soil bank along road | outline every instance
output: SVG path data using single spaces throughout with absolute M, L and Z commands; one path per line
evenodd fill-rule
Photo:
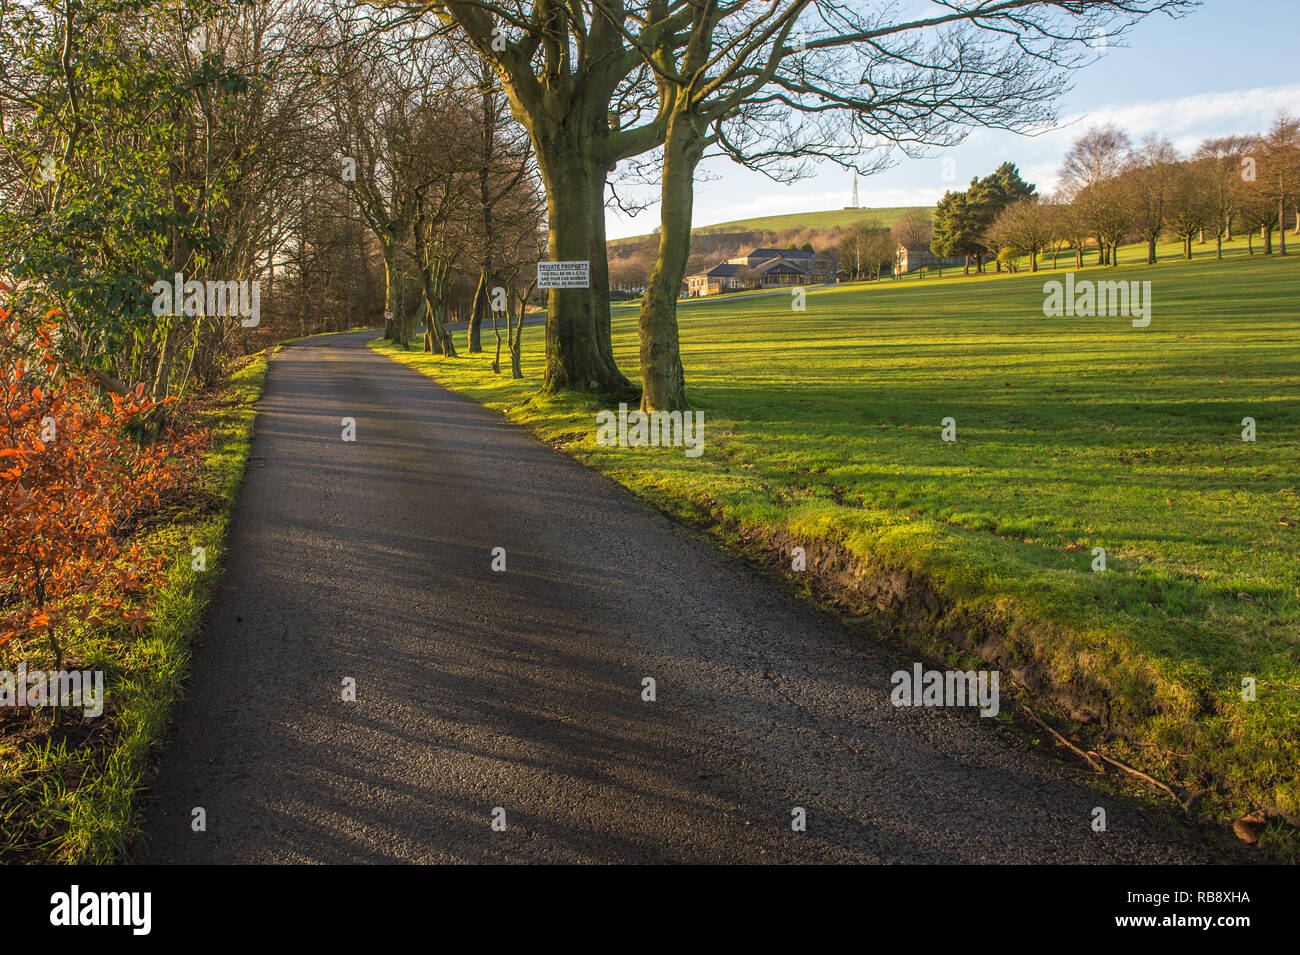
M 1092 789 L 1081 772 L 1031 749 L 1019 736 L 970 710 L 892 706 L 890 675 L 911 666 L 681 529 L 618 487 L 477 404 L 366 348 L 365 332 L 304 341 L 283 351 L 270 365 L 248 473 L 231 526 L 226 570 L 194 654 L 189 682 L 162 754 L 135 857 L 138 862 L 1147 862 L 1211 861 L 1192 831 L 1135 801 Z M 342 441 L 342 418 L 356 419 L 356 442 Z M 1107 832 L 1092 831 L 1093 809 L 1106 810 Z M 496 547 L 506 551 L 506 571 L 490 569 Z M 356 702 L 343 701 L 344 678 L 355 679 Z M 792 831 L 796 806 L 806 811 L 806 831 Z M 656 701 L 642 700 L 645 677 L 655 679 Z M 197 807 L 206 813 L 206 832 L 192 830 Z

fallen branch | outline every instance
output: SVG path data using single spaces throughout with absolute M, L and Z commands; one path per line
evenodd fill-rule
M 1176 794 L 1171 787 L 1149 775 L 1118 760 L 1095 751 L 1085 751 L 1068 740 L 1045 722 L 1027 705 L 1022 705 L 1024 710 L 1031 718 L 1055 737 L 1059 742 L 1084 759 L 1100 773 L 1104 773 L 1104 768 L 1095 760 L 1100 759 L 1163 790 L 1180 805 L 1184 802 Z
M 1083 750 L 1068 740 L 1045 722 L 1028 706 L 1023 705 L 1025 712 L 1036 722 L 1050 733 L 1062 744 L 1092 765 L 1097 772 L 1104 774 L 1104 767 L 1094 760 L 1092 754 Z
M 1181 804 L 1182 802 L 1172 789 L 1167 785 L 1145 773 L 1110 757 L 1098 753 L 1098 757 L 1109 763 L 1160 788 L 1170 795 L 1175 801 Z

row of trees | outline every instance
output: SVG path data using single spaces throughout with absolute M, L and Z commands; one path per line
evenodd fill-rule
M 423 31 L 419 23 L 400 16 L 362 22 L 341 15 L 329 26 L 329 79 L 337 91 L 329 123 L 348 196 L 375 242 L 384 277 L 385 335 L 406 346 L 415 328 L 424 323 L 424 348 L 453 358 L 458 352 L 446 327 L 451 299 L 457 282 L 473 284 L 466 348 L 472 353 L 482 351 L 481 329 L 489 317 L 497 328 L 495 369 L 500 370 L 502 336 L 499 318 L 505 319 L 512 374 L 520 378 L 519 341 L 523 311 L 531 287 L 525 277 L 541 256 L 542 204 L 532 147 L 522 128 L 509 117 L 507 100 L 491 67 L 448 30 Z M 410 295 L 403 275 L 413 268 L 416 294 Z
M 579 389 L 617 395 L 634 390 L 614 362 L 609 329 L 609 287 L 604 226 L 607 177 L 622 164 L 648 161 L 657 173 L 660 204 L 659 250 L 639 317 L 642 409 L 682 409 L 687 399 L 676 324 L 676 301 L 687 263 L 695 171 L 707 155 L 722 155 L 777 176 L 797 175 L 802 160 L 819 156 L 868 173 L 887 161 L 889 149 L 953 144 L 972 124 L 1021 129 L 1047 118 L 1066 69 L 1086 63 L 1094 46 L 1109 42 L 1146 13 L 1184 9 L 1182 0 L 1090 0 L 1066 4 L 1025 0 L 946 6 L 931 16 L 908 20 L 875 4 L 773 0 L 769 3 L 659 2 L 526 3 L 477 1 L 408 5 L 412 14 L 430 9 L 496 70 L 516 118 L 529 132 L 547 198 L 548 254 L 553 259 L 591 261 L 591 288 L 552 290 L 548 299 L 545 390 Z
M 360 25 L 350 9 L 301 4 L 82 0 L 43 5 L 0 0 L 0 421 L 0 646 L 46 642 L 60 670 L 75 626 L 142 627 L 148 620 L 148 598 L 176 557 L 135 539 L 141 524 L 191 490 L 204 439 L 191 428 L 194 404 L 179 399 L 215 383 L 235 357 L 288 334 L 372 323 L 386 307 L 394 313 L 390 331 L 401 342 L 423 320 L 428 348 L 455 354 L 445 323 L 453 295 L 473 302 L 472 350 L 484 317 L 512 306 L 493 290 L 528 286 L 518 276 L 538 259 L 541 201 L 530 149 L 485 63 L 447 34 L 386 13 Z M 227 282 L 258 290 L 231 303 Z M 511 368 L 519 376 L 517 323 Z M 157 282 L 171 287 L 159 309 Z
M 313 296 L 331 309 L 366 299 L 367 285 L 361 232 L 331 213 L 329 172 L 318 145 L 313 104 L 320 99 L 310 51 L 317 47 L 315 25 L 275 5 L 214 2 L 120 4 L 99 0 L 49 5 L 0 0 L 0 270 L 13 281 L 16 311 L 34 317 L 58 310 L 60 351 L 72 365 L 94 374 L 104 388 L 123 394 L 142 381 L 155 399 L 211 384 L 251 338 L 239 317 L 200 310 L 197 315 L 155 314 L 150 286 L 155 281 L 263 280 L 268 301 L 283 300 L 291 285 L 304 310 Z
M 161 462 L 195 456 L 178 397 L 214 384 L 236 356 L 271 338 L 390 315 L 386 334 L 405 345 L 422 321 L 425 349 L 455 356 L 447 321 L 453 300 L 470 298 L 468 349 L 478 351 L 487 316 L 517 316 L 506 337 L 517 376 L 520 321 L 538 258 L 590 261 L 591 287 L 548 292 L 544 389 L 623 395 L 636 391 L 612 357 L 604 217 L 610 179 L 648 177 L 660 190 L 659 246 L 639 317 L 642 409 L 673 410 L 687 403 L 675 305 L 687 262 L 695 172 L 706 156 L 721 155 L 781 178 L 798 176 L 805 160 L 822 157 L 867 175 L 901 151 L 953 144 L 973 125 L 1025 128 L 1048 118 L 1065 73 L 1149 12 L 1179 12 L 1187 0 L 1020 0 L 940 5 L 929 17 L 907 20 L 878 3 L 684 0 L 389 1 L 358 5 L 330 0 L 0 0 L 0 280 L 5 341 L 0 360 L 9 428 L 0 451 L 4 539 L 14 543 L 28 581 L 4 595 L 0 639 L 57 631 L 61 616 L 97 588 L 93 565 L 140 566 L 146 555 L 122 551 L 129 526 L 182 480 Z M 120 577 L 104 596 L 110 608 L 140 577 Z M 132 488 L 112 482 L 128 471 L 144 479 Z M 242 288 L 236 312 L 227 292 Z
M 766 4 L 652 0 L 648 2 L 387 2 L 381 5 L 213 0 L 49 3 L 0 0 L 0 81 L 4 267 L 23 293 L 57 304 L 64 313 L 62 346 L 116 390 L 144 380 L 156 397 L 214 375 L 248 332 L 227 315 L 157 316 L 143 291 L 157 275 L 219 280 L 265 278 L 279 303 L 296 294 L 302 326 L 313 303 L 334 295 L 357 315 L 393 312 L 392 337 L 408 340 L 417 313 L 427 325 L 425 348 L 454 353 L 444 322 L 457 285 L 474 288 L 470 348 L 491 308 L 491 290 L 526 278 L 536 234 L 531 202 L 544 192 L 547 258 L 591 261 L 591 287 L 548 292 L 544 391 L 636 392 L 612 358 L 604 213 L 611 175 L 654 181 L 660 200 L 659 246 L 640 314 L 642 408 L 681 409 L 687 400 L 674 309 L 687 262 L 695 172 L 706 156 L 721 155 L 783 179 L 801 175 L 804 161 L 821 157 L 868 174 L 902 151 L 954 144 L 974 125 L 1021 129 L 1048 119 L 1067 72 L 1149 12 L 1180 12 L 1187 0 L 1013 0 L 946 7 L 911 21 L 873 3 L 774 0 Z
M 444 325 L 453 299 L 471 306 L 470 350 L 480 349 L 479 327 L 493 311 L 491 289 L 509 286 L 538 259 L 542 202 L 530 147 L 487 63 L 440 27 L 432 31 L 398 14 L 373 13 L 361 21 L 350 6 L 214 0 L 124 5 L 105 0 L 46 5 L 0 0 L 0 274 L 9 279 L 15 312 L 34 322 L 49 311 L 58 313 L 60 353 L 111 392 L 123 395 L 142 382 L 155 400 L 212 386 L 234 358 L 279 337 L 373 322 L 386 310 L 398 316 L 387 331 L 404 343 L 423 320 L 430 330 L 425 347 L 455 352 Z M 203 300 L 191 309 L 158 309 L 153 283 L 257 282 L 263 310 L 254 320 Z
M 849 272 L 853 279 L 877 279 L 887 271 L 894 273 L 899 247 L 915 251 L 930 247 L 934 234 L 934 216 L 921 208 L 904 213 L 892 227 L 885 227 L 876 217 L 870 216 L 853 225 L 839 246 L 840 267 Z
M 1037 269 L 1039 255 L 1051 254 L 1054 266 L 1061 252 L 1072 250 L 1076 267 L 1082 267 L 1086 248 L 1096 246 L 1098 265 L 1117 265 L 1117 246 L 1133 240 L 1145 244 L 1148 264 L 1157 262 L 1159 241 L 1164 237 L 1180 241 L 1184 258 L 1191 258 L 1193 242 L 1214 240 L 1220 258 L 1224 240 L 1231 241 L 1235 230 L 1244 231 L 1254 253 L 1254 234 L 1261 235 L 1264 254 L 1273 254 L 1276 232 L 1282 254 L 1286 254 L 1286 228 L 1292 224 L 1300 231 L 1300 121 L 1286 114 L 1278 116 L 1266 133 L 1215 138 L 1204 141 L 1190 156 L 1181 156 L 1167 139 L 1151 134 L 1135 146 L 1124 132 L 1112 126 L 1091 129 L 1074 143 L 1061 169 L 1061 192 L 1045 201 L 1032 194 L 1004 206 L 989 222 L 964 222 L 940 242 L 937 216 L 935 248 L 952 249 L 959 240 L 979 262 L 991 254 L 1003 259 L 1029 256 L 1032 269 Z M 950 193 L 940 205 L 959 203 Z

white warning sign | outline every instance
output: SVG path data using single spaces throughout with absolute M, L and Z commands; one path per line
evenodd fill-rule
M 590 261 L 538 261 L 538 289 L 590 288 Z

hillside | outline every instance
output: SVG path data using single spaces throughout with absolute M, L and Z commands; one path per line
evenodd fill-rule
M 846 227 L 863 218 L 876 218 L 883 226 L 892 227 L 903 215 L 917 209 L 933 212 L 933 206 L 918 207 L 914 206 L 850 209 L 840 209 L 812 212 L 799 212 L 729 221 L 696 228 L 692 231 L 693 236 L 710 234 L 758 231 L 782 232 L 789 230 L 827 230 Z M 607 244 L 614 246 L 641 244 L 652 237 L 649 234 L 612 240 Z

